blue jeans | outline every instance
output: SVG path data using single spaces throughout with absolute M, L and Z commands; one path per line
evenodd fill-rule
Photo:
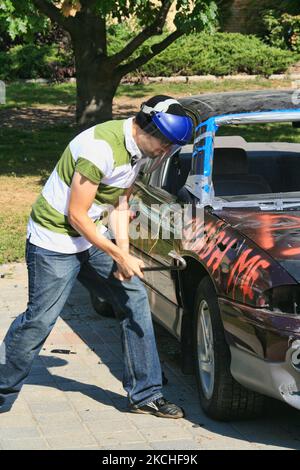
M 77 277 L 87 287 L 111 302 L 118 313 L 121 327 L 121 336 L 124 360 L 123 387 L 127 391 L 129 403 L 142 405 L 162 396 L 162 373 L 156 345 L 150 309 L 146 290 L 141 280 L 136 275 L 129 281 L 120 282 L 112 275 L 117 268 L 115 263 L 109 255 L 93 246 L 84 252 L 73 254 L 64 254 L 44 249 L 32 244 L 27 239 L 26 246 L 26 256 L 29 284 L 29 299 L 26 311 L 15 319 L 7 332 L 2 349 L 5 360 L 0 360 L 0 402 L 14 401 L 29 373 L 34 359 L 39 352 L 62 310 Z

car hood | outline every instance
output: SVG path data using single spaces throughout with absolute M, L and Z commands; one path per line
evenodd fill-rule
M 215 211 L 216 215 L 229 224 L 235 229 L 250 239 L 258 246 L 270 255 L 274 259 L 295 279 L 300 283 L 300 211 L 295 211 L 281 212 L 275 211 L 264 212 L 257 210 L 241 209 L 224 209 L 220 211 Z

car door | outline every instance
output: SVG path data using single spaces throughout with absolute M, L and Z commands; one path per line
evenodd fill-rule
M 130 201 L 132 220 L 130 226 L 130 236 L 131 248 L 135 255 L 143 259 L 146 266 L 164 267 L 173 265 L 173 259 L 168 254 L 174 247 L 174 239 L 178 236 L 177 229 L 177 223 L 181 212 L 175 196 L 167 192 L 161 187 L 168 164 L 167 162 L 150 175 L 141 175 L 137 180 Z M 179 314 L 174 274 L 170 271 L 145 272 L 145 282 L 150 291 L 150 302 L 154 316 L 168 329 L 175 334 L 178 329 Z

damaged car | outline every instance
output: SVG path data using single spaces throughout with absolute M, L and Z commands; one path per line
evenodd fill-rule
M 252 417 L 260 414 L 266 396 L 281 400 L 300 410 L 300 129 L 300 109 L 278 110 L 213 116 L 203 122 L 197 121 L 193 144 L 185 147 L 150 174 L 144 167 L 136 181 L 130 200 L 131 214 L 130 232 L 132 253 L 141 258 L 150 270 L 144 273 L 154 319 L 181 342 L 183 372 L 196 374 L 201 407 L 211 417 L 220 421 Z M 191 108 L 189 113 L 195 118 Z

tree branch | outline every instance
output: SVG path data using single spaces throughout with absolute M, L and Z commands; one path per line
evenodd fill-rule
M 54 4 L 51 3 L 46 0 L 33 0 L 34 5 L 38 8 L 38 10 L 47 16 L 53 21 L 57 23 L 61 26 L 68 31 L 70 32 L 72 19 L 70 18 L 65 18 L 61 12 L 59 8 L 55 7 Z
M 176 30 L 160 42 L 156 44 L 151 47 L 151 53 L 139 56 L 139 57 L 133 60 L 127 64 L 121 65 L 116 69 L 116 73 L 122 77 L 127 74 L 135 70 L 146 63 L 155 56 L 161 52 L 177 39 L 185 33 Z
M 148 39 L 152 36 L 157 34 L 161 34 L 164 25 L 169 11 L 173 1 L 166 0 L 162 0 L 162 5 L 157 14 L 155 19 L 152 24 L 148 26 L 142 31 L 125 46 L 121 51 L 110 57 L 110 62 L 114 65 L 118 65 L 124 60 L 128 58 L 134 51 Z
M 91 10 L 96 6 L 96 0 L 80 0 L 80 1 L 82 7 L 81 12 L 88 10 L 92 11 Z

